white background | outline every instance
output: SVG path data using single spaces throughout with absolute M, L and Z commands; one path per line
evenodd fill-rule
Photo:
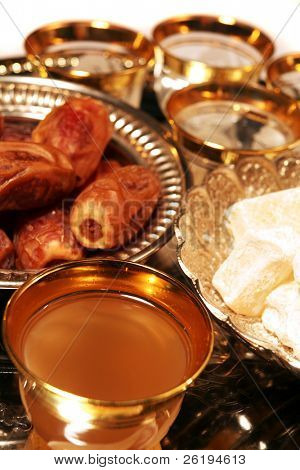
M 278 470 L 285 468 L 293 470 L 299 468 L 299 455 L 297 451 L 271 450 L 267 452 L 255 451 L 248 450 L 244 451 L 236 451 L 232 450 L 228 451 L 206 450 L 202 451 L 194 450 L 157 451 L 153 450 L 149 451 L 120 451 L 59 451 L 52 451 L 50 452 L 46 450 L 32 451 L 13 450 L 8 452 L 2 452 L 0 456 L 0 461 L 4 468 L 29 468 L 32 470 L 48 470 L 57 469 L 61 470 L 73 468 L 85 470 L 93 468 L 95 470 L 103 468 L 107 469 L 132 470 L 136 469 L 143 470 L 181 470 L 184 468 L 191 470 L 195 469 L 208 470 L 232 469 L 253 470 L 253 468 L 266 468 L 270 467 L 274 470 Z M 75 463 L 67 463 L 55 464 L 54 457 L 74 458 L 83 456 L 86 462 L 80 465 Z M 132 458 L 134 454 L 140 458 L 140 464 L 121 464 L 121 459 Z M 105 466 L 104 459 L 117 456 L 117 463 L 109 465 L 108 461 Z M 156 460 L 163 457 L 169 457 L 169 462 Z M 89 454 L 96 460 L 94 461 L 89 460 Z M 191 456 L 188 460 L 189 464 L 184 464 L 187 460 L 187 456 Z M 210 456 L 213 456 L 214 460 L 211 464 Z M 144 458 L 149 459 L 146 464 L 143 460 Z M 242 460 L 240 456 L 245 456 Z M 238 462 L 246 462 L 243 464 Z
M 190 13 L 210 13 L 235 16 L 256 25 L 271 35 L 276 41 L 277 55 L 292 51 L 300 51 L 300 6 L 290 19 L 289 18 L 296 7 L 300 0 L 141 0 L 0 0 L 0 57 L 6 57 L 23 54 L 23 38 L 30 32 L 41 25 L 55 20 L 64 19 L 95 18 L 113 21 L 120 24 L 127 25 L 150 35 L 153 25 L 162 19 L 179 14 Z

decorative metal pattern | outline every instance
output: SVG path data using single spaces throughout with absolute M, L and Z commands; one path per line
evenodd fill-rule
M 15 75 L 30 75 L 28 76 L 38 75 L 38 69 L 25 57 L 14 57 L 12 58 L 0 59 L 0 76 Z
M 251 197 L 282 189 L 300 185 L 300 152 L 295 150 L 271 162 L 262 157 L 248 157 L 240 160 L 236 167 L 220 167 L 207 175 L 203 185 L 194 187 L 188 194 L 175 230 L 178 242 L 178 256 L 179 262 L 184 272 L 192 281 L 199 295 L 215 318 L 234 331 L 258 352 L 266 357 L 275 359 L 299 374 L 300 368 L 300 361 L 293 356 L 291 349 L 287 348 L 274 336 L 267 332 L 260 320 L 235 314 L 225 303 L 212 284 L 212 279 L 217 269 L 229 254 L 232 247 L 232 238 L 226 226 L 226 209 L 235 202 L 246 197 Z

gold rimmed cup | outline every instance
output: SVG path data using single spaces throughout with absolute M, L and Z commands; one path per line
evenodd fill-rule
M 154 49 L 152 44 L 142 33 L 102 20 L 91 20 L 89 21 L 64 21 L 52 23 L 35 30 L 25 39 L 25 47 L 28 57 L 32 64 L 39 67 L 41 76 L 56 77 L 62 78 L 85 84 L 99 89 L 127 102 L 132 105 L 138 107 L 140 103 L 142 91 L 147 74 L 154 64 Z
M 275 60 L 270 63 L 267 68 L 267 86 L 278 92 L 284 93 L 287 96 L 300 102 L 300 52 L 282 56 Z
M 272 40 L 262 31 L 256 27 L 240 21 L 233 17 L 226 16 L 188 15 L 168 19 L 156 25 L 153 31 L 153 37 L 156 45 L 157 59 L 155 70 L 156 81 L 155 86 L 163 110 L 165 103 L 171 92 L 193 83 L 199 84 L 210 81 L 226 82 L 231 81 L 256 81 L 264 64 L 273 55 L 274 47 Z
M 12 297 L 7 306 L 3 321 L 3 333 L 5 345 L 10 357 L 20 373 L 20 388 L 22 399 L 37 434 L 52 448 L 142 449 L 154 447 L 163 437 L 178 414 L 184 393 L 191 386 L 207 364 L 213 348 L 213 333 L 211 323 L 204 308 L 195 295 L 179 282 L 163 273 L 151 268 L 133 263 L 113 261 L 86 260 L 82 262 L 69 263 L 55 267 L 35 276 L 21 287 Z M 56 387 L 32 373 L 24 359 L 24 333 L 33 317 L 36 321 L 42 309 L 55 300 L 79 292 L 88 293 L 92 291 L 105 296 L 109 291 L 121 296 L 140 298 L 142 302 L 151 302 L 168 314 L 168 321 L 176 322 L 176 328 L 180 327 L 188 349 L 185 377 L 182 381 L 156 395 L 124 401 L 94 399 L 74 394 Z M 176 367 L 177 363 L 172 363 L 169 367 Z M 102 380 L 110 380 L 106 376 Z
M 297 103 L 284 95 L 254 84 L 246 86 L 242 83 L 219 83 L 214 82 L 200 85 L 191 85 L 174 93 L 167 102 L 166 111 L 175 138 L 181 147 L 190 164 L 193 177 L 197 179 L 197 166 L 211 168 L 220 163 L 230 164 L 234 163 L 243 156 L 264 156 L 271 159 L 288 150 L 292 150 L 298 147 L 300 143 L 300 110 Z

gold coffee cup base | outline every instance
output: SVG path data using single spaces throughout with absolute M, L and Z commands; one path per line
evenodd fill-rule
M 35 430 L 32 430 L 25 444 L 24 449 L 25 450 L 52 450 L 47 444 L 45 440 L 37 434 Z M 162 450 L 161 447 L 160 443 L 157 443 L 156 445 L 150 448 L 144 450 Z

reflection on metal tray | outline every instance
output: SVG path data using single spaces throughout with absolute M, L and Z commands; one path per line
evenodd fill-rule
M 223 345 L 215 354 L 217 358 L 224 357 L 223 361 L 209 365 L 194 387 L 184 400 L 181 412 L 163 443 L 165 449 L 234 449 L 238 450 L 253 449 L 299 449 L 300 443 L 300 432 L 299 395 L 300 387 L 299 380 L 288 371 L 265 362 L 249 352 L 238 340 L 229 337 L 227 345 Z
M 267 364 L 248 351 L 240 342 L 233 338 L 227 338 L 222 331 L 217 330 L 217 347 L 207 368 L 186 396 L 180 414 L 162 444 L 162 449 L 235 449 L 239 450 L 250 449 L 300 449 L 300 413 L 300 383 L 289 371 Z M 31 427 L 19 399 L 17 373 L 6 373 L 0 366 L 0 450 L 22 449 L 29 434 Z
M 159 177 L 161 185 L 161 197 L 157 209 L 145 229 L 137 238 L 120 250 L 107 253 L 103 251 L 93 256 L 105 257 L 123 260 L 143 261 L 160 248 L 172 235 L 173 223 L 178 213 L 185 185 L 178 152 L 173 143 L 165 138 L 161 127 L 152 119 L 146 115 L 118 101 L 114 98 L 86 87 L 75 84 L 50 79 L 17 77 L 1 77 L 0 82 L 0 113 L 9 116 L 34 119 L 42 119 L 52 108 L 61 104 L 70 96 L 88 95 L 102 100 L 110 108 L 110 118 L 115 128 L 111 144 L 132 161 L 151 167 Z M 0 273 L 0 288 L 15 288 L 21 285 L 29 276 L 28 272 L 2 269 Z

